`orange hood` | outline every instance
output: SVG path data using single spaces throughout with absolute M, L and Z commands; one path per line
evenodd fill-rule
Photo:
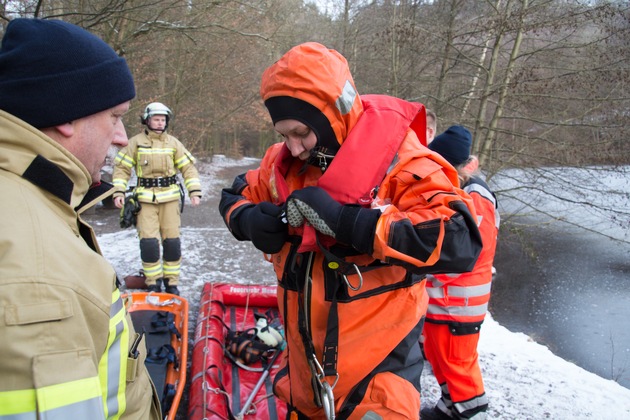
M 309 42 L 294 47 L 263 73 L 260 90 L 261 96 L 268 108 L 274 122 L 281 119 L 295 119 L 300 120 L 310 126 L 313 125 L 290 112 L 301 112 L 295 108 L 295 101 L 291 103 L 291 109 L 285 108 L 287 114 L 280 110 L 280 115 L 272 109 L 271 104 L 283 97 L 294 98 L 307 103 L 323 114 L 332 128 L 336 142 L 341 145 L 363 112 L 363 107 L 351 75 L 346 59 L 335 50 L 328 49 L 319 43 Z

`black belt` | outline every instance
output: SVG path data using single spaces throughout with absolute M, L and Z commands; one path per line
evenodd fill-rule
M 138 186 L 149 188 L 162 187 L 167 187 L 177 183 L 177 176 L 175 175 L 170 177 L 150 178 L 138 178 Z

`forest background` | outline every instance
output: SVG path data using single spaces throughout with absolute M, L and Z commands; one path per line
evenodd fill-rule
M 0 0 L 0 30 L 4 31 L 9 20 L 18 17 L 56 18 L 75 23 L 99 35 L 127 59 L 135 78 L 138 94 L 125 121 L 130 135 L 140 129 L 139 116 L 148 102 L 161 101 L 176 113 L 169 129 L 197 156 L 210 158 L 215 154 L 258 157 L 277 139 L 259 95 L 260 74 L 290 48 L 304 41 L 316 41 L 339 51 L 348 59 L 358 92 L 387 94 L 424 104 L 438 114 L 438 133 L 455 123 L 468 127 L 474 135 L 473 153 L 478 155 L 488 178 L 506 169 L 525 168 L 543 178 L 558 175 L 548 167 L 587 167 L 592 185 L 587 187 L 580 178 L 566 187 L 575 191 L 561 199 L 588 202 L 588 189 L 601 189 L 592 168 L 609 174 L 630 163 L 630 3 L 626 1 L 549 0 L 344 0 L 333 1 L 263 0 Z M 630 212 L 603 202 L 588 203 L 626 232 L 630 232 Z M 497 193 L 519 199 L 519 183 Z M 611 239 L 629 243 L 628 235 L 615 235 Z M 523 210 L 533 205 L 523 202 Z

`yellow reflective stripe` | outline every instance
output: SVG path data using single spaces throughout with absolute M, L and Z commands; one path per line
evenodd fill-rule
M 146 276 L 151 278 L 156 277 L 162 277 L 162 265 L 159 263 L 155 264 L 147 263 L 142 263 L 144 273 Z
M 126 191 L 128 184 L 127 180 L 116 178 L 117 179 L 113 179 L 112 184 L 119 189 L 125 190 Z
M 157 200 L 159 201 L 163 201 L 166 199 L 174 197 L 179 197 L 180 195 L 179 189 L 175 184 L 174 188 L 170 189 L 166 191 L 162 191 L 155 194 Z
M 179 275 L 181 266 L 180 264 L 169 264 L 165 262 L 163 271 L 165 276 L 170 275 Z
M 179 188 L 175 184 L 167 190 L 154 193 L 153 191 L 145 189 L 144 187 L 136 189 L 136 193 L 138 194 L 138 198 L 142 201 L 152 202 L 155 194 L 155 199 L 159 202 L 174 201 L 168 199 L 179 198 L 180 196 Z
M 116 288 L 112 294 L 112 304 L 110 308 L 110 321 L 108 343 L 106 352 L 103 355 L 99 363 L 99 375 L 103 396 L 102 404 L 105 415 L 108 419 L 118 419 L 126 409 L 126 400 L 125 396 L 126 384 L 127 356 L 129 345 L 129 328 L 126 318 L 126 313 L 122 299 L 119 290 Z
M 139 148 L 137 154 L 138 152 L 138 156 L 143 155 L 174 155 L 176 149 L 172 148 Z
M 62 407 L 68 406 L 85 401 L 96 399 L 100 402 L 101 394 L 101 389 L 98 377 L 92 377 L 74 381 L 43 387 L 36 390 L 38 410 L 41 412 L 52 410 Z
M 25 390 L 17 390 L 0 392 L 0 418 L 7 416 L 16 416 L 20 414 L 26 414 L 33 413 L 31 418 L 35 418 L 36 400 L 36 393 L 34 389 L 29 389 Z M 10 417 L 16 419 L 21 417 Z
M 133 157 L 127 155 L 120 152 L 115 156 L 114 162 L 116 164 L 121 164 L 129 168 L 133 167 L 136 163 L 133 159 Z
M 192 163 L 194 163 L 194 157 L 193 159 L 191 155 L 185 154 L 185 155 L 176 160 L 175 159 L 175 164 L 178 169 L 181 168 L 186 165 Z
M 185 186 L 188 190 L 195 189 L 196 186 L 199 190 L 201 186 L 200 179 L 196 178 L 185 179 Z

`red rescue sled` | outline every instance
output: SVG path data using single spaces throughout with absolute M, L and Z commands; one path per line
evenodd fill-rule
M 285 419 L 287 410 L 285 404 L 273 396 L 272 384 L 284 353 L 280 349 L 273 353 L 275 357 L 271 357 L 246 365 L 235 360 L 226 349 L 226 337 L 228 328 L 232 331 L 244 331 L 255 326 L 256 322 L 255 315 L 274 313 L 278 318 L 277 286 L 206 283 L 203 289 L 195 334 L 190 375 L 191 380 L 189 395 L 188 418 L 192 420 L 211 419 Z M 264 368 L 271 363 L 271 367 L 266 374 Z M 242 408 L 250 402 L 248 410 Z

